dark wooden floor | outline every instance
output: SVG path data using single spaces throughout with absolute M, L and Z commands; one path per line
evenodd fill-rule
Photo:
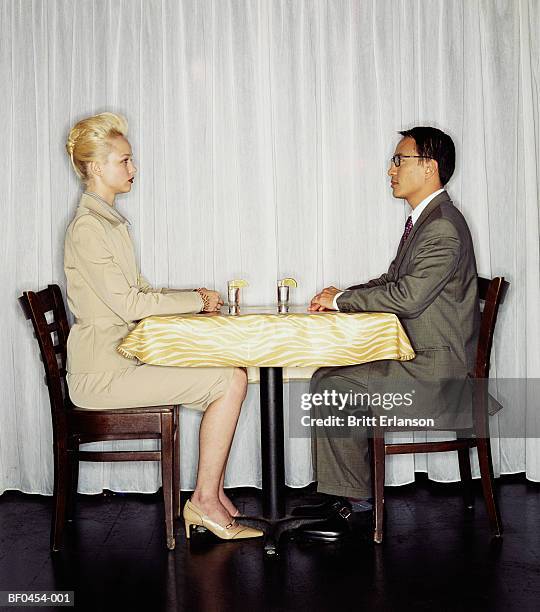
M 179 522 L 176 551 L 169 553 L 165 548 L 160 495 L 123 495 L 79 496 L 77 518 L 66 552 L 51 557 L 48 550 L 51 498 L 8 492 L 0 497 L 0 590 L 75 590 L 76 610 L 184 610 L 191 611 L 267 610 L 354 611 L 363 610 L 540 610 L 540 487 L 519 477 L 503 478 L 499 489 L 505 532 L 503 540 L 490 540 L 483 502 L 477 494 L 476 512 L 469 516 L 463 510 L 458 485 L 429 484 L 423 477 L 414 485 L 387 489 L 387 529 L 385 542 L 381 547 L 362 540 L 345 544 L 303 544 L 297 540 L 287 542 L 279 562 L 264 560 L 261 541 L 222 544 L 203 536 L 186 541 Z M 259 493 L 252 489 L 232 492 L 240 508 L 250 513 L 258 509 Z M 314 498 L 310 490 L 289 490 L 289 503 L 296 504 L 302 495 Z

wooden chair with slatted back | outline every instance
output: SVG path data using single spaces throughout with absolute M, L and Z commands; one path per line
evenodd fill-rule
M 487 386 L 490 364 L 490 358 L 494 332 L 499 306 L 503 300 L 509 285 L 502 276 L 489 279 L 478 277 L 479 299 L 484 302 L 477 351 L 475 369 L 469 376 L 473 379 L 473 428 L 456 430 L 456 440 L 446 441 L 399 443 L 385 443 L 384 434 L 398 429 L 377 426 L 372 429 L 372 454 L 374 505 L 374 542 L 381 543 L 383 538 L 385 465 L 385 456 L 400 454 L 442 452 L 457 450 L 461 480 L 463 484 L 465 506 L 472 509 L 474 502 L 472 484 L 470 458 L 470 449 L 476 447 L 478 455 L 482 488 L 490 524 L 494 536 L 501 537 L 503 529 L 500 514 L 494 493 L 492 459 L 489 433 L 488 398 Z
M 122 409 L 80 409 L 70 402 L 66 381 L 66 345 L 69 332 L 69 326 L 62 294 L 58 285 L 50 285 L 40 292 L 25 291 L 19 300 L 27 319 L 31 319 L 40 350 L 45 370 L 45 381 L 48 387 L 53 428 L 54 474 L 53 511 L 51 531 L 51 550 L 58 551 L 63 545 L 66 518 L 73 518 L 74 500 L 76 496 L 80 461 L 104 462 L 115 461 L 160 461 L 161 467 L 166 529 L 166 544 L 169 549 L 175 549 L 173 518 L 178 518 L 180 511 L 179 484 L 179 448 L 178 409 L 174 406 L 158 406 Z M 93 442 L 119 440 L 138 440 L 143 439 L 160 439 L 160 450 L 150 451 L 91 451 L 79 450 L 79 445 Z M 47 313 L 52 314 L 52 322 L 47 321 Z

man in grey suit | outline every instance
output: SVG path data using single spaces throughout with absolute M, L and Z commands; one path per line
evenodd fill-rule
M 336 392 L 371 395 L 375 390 L 398 391 L 409 385 L 412 389 L 422 381 L 428 384 L 421 401 L 399 409 L 399 415 L 444 417 L 451 408 L 445 381 L 464 381 L 474 365 L 480 318 L 477 290 L 477 272 L 471 235 L 464 217 L 453 204 L 444 187 L 453 174 L 455 163 L 455 149 L 452 139 L 440 130 L 430 127 L 417 127 L 402 132 L 388 171 L 394 197 L 406 200 L 412 209 L 395 257 L 386 273 L 366 283 L 353 286 L 344 291 L 329 286 L 313 297 L 310 311 L 335 310 L 346 312 L 390 312 L 398 316 L 410 339 L 417 357 L 407 362 L 387 360 L 354 366 L 323 368 L 315 373 L 311 385 L 311 393 Z M 338 539 L 353 524 L 356 512 L 367 506 L 365 500 L 371 496 L 370 467 L 366 427 L 353 427 L 345 434 L 324 426 L 312 432 L 315 438 L 318 491 L 333 496 L 317 510 L 331 510 L 334 518 L 303 530 L 307 536 L 324 540 Z M 386 411 L 371 405 L 372 413 L 380 414 Z M 318 410 L 321 415 L 332 410 L 330 405 Z

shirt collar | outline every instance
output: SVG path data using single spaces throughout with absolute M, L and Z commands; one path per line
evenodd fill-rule
M 419 218 L 421 214 L 431 201 L 438 195 L 444 191 L 444 188 L 442 188 L 432 193 L 428 196 L 417 206 L 413 209 L 410 216 L 412 220 L 413 226 Z
M 82 196 L 80 205 L 98 214 L 116 226 L 120 224 L 130 224 L 130 222 L 124 217 L 112 206 L 106 202 L 103 198 L 92 192 L 85 191 Z

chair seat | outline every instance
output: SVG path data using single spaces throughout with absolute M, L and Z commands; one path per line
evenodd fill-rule
M 113 409 L 95 408 L 83 408 L 74 406 L 71 410 L 72 413 L 84 413 L 105 414 L 109 415 L 118 414 L 144 414 L 167 413 L 176 408 L 173 404 L 168 406 L 154 406 L 144 407 L 122 408 Z
M 67 418 L 69 438 L 79 439 L 81 443 L 92 441 L 108 440 L 137 439 L 160 437 L 162 429 L 162 422 L 165 417 L 174 418 L 175 412 L 172 407 L 167 409 L 159 408 L 152 410 L 143 408 L 139 411 L 134 409 L 126 410 L 119 409 L 111 410 L 73 410 L 68 412 Z

